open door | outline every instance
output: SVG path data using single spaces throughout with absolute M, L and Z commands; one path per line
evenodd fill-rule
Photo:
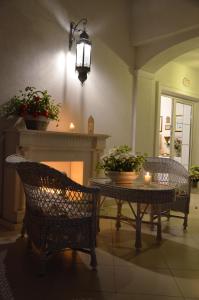
M 187 169 L 189 168 L 190 160 L 191 139 L 192 125 L 192 117 L 193 105 L 188 101 L 181 99 L 165 95 L 161 95 L 160 116 L 160 122 L 159 145 L 159 156 L 170 157 L 179 162 Z

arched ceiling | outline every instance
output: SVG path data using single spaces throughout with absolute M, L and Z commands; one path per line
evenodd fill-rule
M 176 62 L 180 64 L 186 65 L 186 66 L 194 69 L 198 71 L 199 71 L 199 48 L 197 49 L 196 49 L 192 51 L 185 53 L 185 54 L 178 57 L 173 61 Z
M 151 59 L 149 59 L 147 63 L 142 67 L 142 69 L 149 72 L 154 73 L 159 70 L 163 66 L 171 61 L 176 61 L 176 63 L 179 58 L 178 63 L 185 63 L 185 59 L 188 54 L 186 53 L 191 53 L 198 50 L 199 48 L 199 37 L 196 38 L 190 39 L 189 39 L 181 43 L 177 44 L 174 46 L 170 47 L 156 55 Z M 190 54 L 189 59 L 190 61 L 191 59 L 191 54 Z M 188 60 L 188 55 L 187 57 L 187 62 Z M 184 60 L 183 58 L 184 55 Z

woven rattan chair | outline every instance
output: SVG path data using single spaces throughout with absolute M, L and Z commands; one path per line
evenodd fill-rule
M 25 161 L 27 162 L 17 162 L 14 165 L 22 181 L 26 198 L 26 208 L 24 222 L 30 246 L 34 245 L 41 252 L 41 273 L 45 272 L 46 259 L 52 254 L 58 251 L 68 248 L 85 252 L 91 254 L 91 265 L 94 270 L 97 264 L 95 251 L 96 239 L 96 208 L 99 192 L 97 188 L 86 187 L 78 184 L 62 173 L 41 163 Z M 9 158 L 6 158 L 7 162 L 9 162 Z
M 172 217 L 181 218 L 184 220 L 183 225 L 184 230 L 186 230 L 188 221 L 189 208 L 190 200 L 190 177 L 188 171 L 184 168 L 182 164 L 170 158 L 158 157 L 148 157 L 144 165 L 144 170 L 151 173 L 154 182 L 165 184 L 170 184 L 176 187 L 176 201 L 168 206 L 169 205 L 162 206 L 162 215 L 166 215 L 168 218 Z M 155 207 L 151 207 L 151 219 L 156 217 L 155 211 Z M 178 212 L 176 215 L 173 211 Z

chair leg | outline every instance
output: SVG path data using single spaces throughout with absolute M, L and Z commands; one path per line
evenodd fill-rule
M 95 249 L 91 249 L 90 252 L 91 257 L 91 261 L 90 264 L 93 270 L 96 270 L 97 264 L 97 260 L 96 256 Z
M 26 231 L 25 219 L 24 217 L 21 231 L 21 238 L 24 238 Z
M 152 232 L 154 229 L 154 222 L 153 224 L 154 217 L 153 208 L 151 208 L 150 217 L 150 227 Z
M 162 234 L 161 221 L 161 205 L 158 205 L 158 217 L 157 232 L 157 236 L 156 238 L 157 242 L 161 242 L 162 238 Z
M 183 225 L 183 229 L 185 232 L 187 227 L 188 221 L 188 214 L 185 214 L 184 219 Z

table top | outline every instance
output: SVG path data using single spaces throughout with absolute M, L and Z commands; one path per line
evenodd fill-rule
M 140 180 L 135 180 L 130 184 L 117 184 L 113 183 L 110 179 L 106 178 L 90 178 L 90 185 L 99 187 L 102 195 L 128 201 L 154 204 L 161 203 L 169 203 L 175 201 L 175 187 L 170 185 L 156 183 L 152 183 L 148 185 L 144 184 L 144 182 Z

